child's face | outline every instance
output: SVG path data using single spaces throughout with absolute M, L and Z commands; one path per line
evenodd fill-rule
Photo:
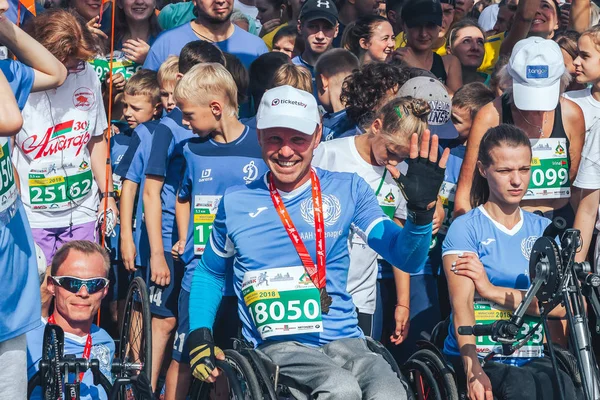
M 138 125 L 149 121 L 159 115 L 161 109 L 160 104 L 153 104 L 150 97 L 146 95 L 132 95 L 124 94 L 123 99 L 123 116 L 131 129 L 135 129 Z
M 600 80 L 600 53 L 599 46 L 595 44 L 595 43 L 590 35 L 583 35 L 578 39 L 579 56 L 572 62 L 575 67 L 576 81 L 579 83 L 594 83 Z
M 290 58 L 294 58 L 295 38 L 291 37 L 281 37 L 277 42 L 273 43 L 273 52 L 280 52 L 284 53 L 290 57 Z
M 211 109 L 210 104 L 198 105 L 189 100 L 180 100 L 176 103 L 182 112 L 182 123 L 194 132 L 193 133 L 201 137 L 206 137 L 215 130 L 215 116 Z
M 451 118 L 453 123 L 459 134 L 459 138 L 466 140 L 468 137 L 472 123 L 471 111 L 466 108 L 462 107 L 453 106 Z
M 173 95 L 174 89 L 175 84 L 166 84 L 160 88 L 160 95 L 162 107 L 166 110 L 167 113 L 171 112 L 176 106 Z

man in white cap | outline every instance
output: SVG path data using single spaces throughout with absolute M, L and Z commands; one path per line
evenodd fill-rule
M 192 371 L 196 378 L 213 383 L 219 372 L 214 367 L 216 358 L 223 359 L 223 352 L 214 344 L 211 329 L 221 297 L 228 258 L 233 257 L 234 288 L 238 298 L 244 336 L 280 366 L 282 382 L 292 388 L 302 388 L 318 399 L 406 399 L 406 390 L 384 358 L 370 352 L 362 331 L 358 328 L 355 307 L 346 289 L 349 264 L 347 238 L 351 225 L 363 235 L 368 245 L 396 266 L 408 272 L 425 260 L 431 236 L 431 224 L 436 196 L 442 180 L 447 154 L 442 155 L 438 165 L 437 136 L 430 141 L 429 134 L 423 135 L 420 150 L 416 133 L 412 138 L 408 173 L 402 177 L 395 168 L 389 167 L 407 199 L 408 219 L 403 230 L 383 213 L 371 188 L 356 174 L 330 172 L 311 167 L 313 152 L 321 140 L 322 128 L 316 101 L 311 94 L 283 85 L 268 91 L 263 97 L 257 115 L 257 127 L 263 158 L 271 171 L 247 186 L 230 188 L 225 193 L 219 205 L 210 240 L 196 269 L 190 295 L 190 332 L 188 339 Z

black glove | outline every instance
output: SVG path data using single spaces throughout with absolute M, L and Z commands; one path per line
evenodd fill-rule
M 213 338 L 209 329 L 207 328 L 201 328 L 191 332 L 188 336 L 187 340 L 190 351 L 190 364 L 193 376 L 198 379 L 204 381 L 210 376 L 216 365 L 216 356 L 224 353 L 220 348 L 215 346 Z
M 423 157 L 412 158 L 407 160 L 408 168 L 406 175 L 400 174 L 399 178 L 395 179 L 399 186 L 407 202 L 408 219 L 416 225 L 426 225 L 432 222 L 433 217 L 435 210 L 435 206 L 430 209 L 426 209 L 430 203 L 436 201 L 440 187 L 443 182 L 445 169 Z

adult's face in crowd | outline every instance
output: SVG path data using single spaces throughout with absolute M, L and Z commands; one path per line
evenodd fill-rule
M 300 35 L 304 38 L 305 44 L 313 54 L 321 54 L 331 48 L 334 39 L 338 33 L 338 25 L 333 25 L 328 21 L 324 19 L 320 19 L 304 22 L 300 22 L 298 28 Z
M 72 0 L 71 5 L 76 11 L 79 14 L 87 21 L 88 21 L 97 16 L 99 16 L 102 2 L 102 0 Z
M 531 36 L 537 36 L 545 38 L 552 38 L 554 30 L 558 29 L 559 20 L 558 15 L 558 11 L 555 4 L 552 0 L 542 0 L 532 22 L 529 34 Z
M 472 9 L 474 5 L 474 0 L 456 0 L 456 1 L 454 9 L 454 21 L 456 22 L 462 20 Z
M 354 5 L 358 17 L 368 16 L 373 15 L 379 15 L 379 10 L 380 0 L 355 0 Z
M 442 9 L 442 25 L 439 33 L 439 37 L 445 37 L 452 24 L 454 18 L 455 10 L 453 5 L 445 3 L 441 3 Z
M 427 23 L 422 25 L 410 28 L 405 23 L 404 26 L 405 38 L 411 47 L 419 51 L 424 51 L 431 50 L 433 46 L 433 41 L 439 37 L 439 33 L 440 27 L 433 23 Z
M 134 21 L 139 22 L 148 20 L 154 11 L 156 6 L 156 0 L 120 0 L 117 4 L 123 11 L 126 17 L 130 21 Z
M 511 5 L 507 3 L 499 8 L 497 19 L 495 24 L 493 28 L 493 32 L 496 33 L 506 32 L 509 31 L 516 11 L 516 5 Z
M 194 0 L 198 17 L 210 24 L 218 25 L 228 21 L 233 11 L 233 0 Z
M 478 68 L 481 64 L 484 57 L 484 35 L 479 28 L 470 26 L 461 29 L 454 33 L 453 34 L 453 43 L 451 43 L 451 53 L 456 56 L 463 67 Z

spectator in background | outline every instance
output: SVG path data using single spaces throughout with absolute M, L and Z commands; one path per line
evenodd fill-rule
M 347 26 L 342 41 L 342 47 L 357 56 L 363 65 L 372 62 L 384 62 L 390 58 L 395 45 L 393 29 L 390 23 L 383 17 L 377 15 L 375 16 L 361 17 L 356 21 Z
M 458 22 L 467 16 L 471 16 L 478 17 L 478 15 L 476 16 L 472 15 L 474 4 L 474 0 L 456 0 L 454 11 L 454 23 Z
M 467 84 L 473 82 L 483 82 L 488 83 L 489 75 L 477 71 L 483 60 L 485 51 L 484 46 L 485 37 L 483 31 L 475 21 L 471 19 L 464 19 L 454 25 L 450 33 L 448 43 L 448 53 L 457 57 L 461 64 L 461 71 L 463 84 Z
M 278 30 L 273 39 L 273 46 L 272 51 L 277 52 L 281 52 L 289 56 L 291 59 L 299 56 L 304 50 L 304 43 L 297 30 L 297 26 L 288 25 Z
M 199 39 L 210 42 L 223 51 L 237 56 L 246 68 L 261 54 L 267 52 L 267 48 L 261 39 L 245 31 L 232 23 L 231 18 L 233 11 L 233 2 L 224 2 L 222 8 L 215 8 L 211 0 L 197 0 L 196 4 L 197 19 L 160 35 L 150 49 L 143 68 L 151 69 L 156 71 L 169 55 L 180 55 L 182 48 L 188 43 Z
M 482 29 L 487 32 L 492 30 L 496 23 L 499 12 L 499 6 L 498 2 L 493 4 L 489 5 L 483 9 L 478 18 L 477 22 Z
M 388 20 L 392 26 L 396 40 L 396 48 L 401 47 L 398 41 L 402 31 L 402 23 L 400 15 L 402 5 L 404 0 L 385 0 L 386 12 L 386 16 Z
M 339 12 L 339 32 L 333 43 L 334 47 L 341 47 L 342 37 L 346 26 L 360 18 L 379 14 L 379 0 L 337 0 L 335 4 Z
M 273 40 L 275 35 L 281 28 L 289 26 L 287 22 L 291 21 L 292 13 L 292 9 L 287 1 L 288 0 L 257 0 L 256 3 L 258 10 L 257 19 L 261 22 L 262 26 L 259 36 L 262 37 L 269 50 L 272 50 L 273 46 Z
M 564 60 L 565 68 L 570 74 L 572 78 L 571 82 L 567 88 L 566 92 L 585 89 L 585 84 L 578 82 L 576 78 L 577 77 L 576 68 L 574 61 L 579 55 L 578 42 L 580 35 L 578 32 L 571 30 L 567 30 L 557 34 L 554 40 L 560 47 Z
M 282 65 L 292 62 L 285 54 L 278 52 L 272 52 L 270 53 L 266 53 L 258 57 L 251 65 L 249 69 L 249 87 L 253 106 L 255 111 L 257 111 L 262 97 L 267 90 L 272 87 L 272 79 L 276 70 Z M 241 121 L 252 128 L 256 128 L 256 117 L 245 120 Z
M 255 0 L 235 0 L 231 2 L 234 4 L 234 8 L 241 11 L 242 13 L 246 15 L 252 20 L 252 24 L 256 27 L 257 32 L 261 30 L 261 24 L 257 17 L 258 13 L 258 9 L 257 9 Z

